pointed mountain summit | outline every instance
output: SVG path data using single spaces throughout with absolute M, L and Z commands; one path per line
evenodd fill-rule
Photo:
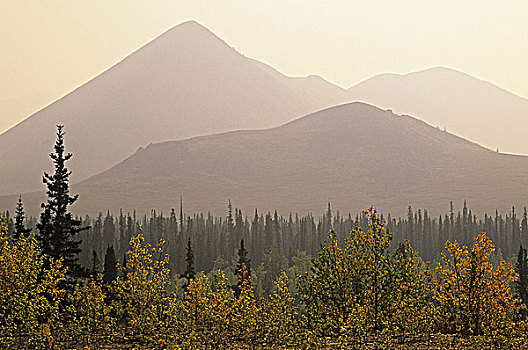
M 107 169 L 148 144 L 240 129 L 255 129 L 275 126 L 332 104 L 333 98 L 315 93 L 305 95 L 296 79 L 287 78 L 272 68 L 245 57 L 198 23 L 190 20 L 169 30 L 96 77 L 4 133 L 0 137 L 2 156 L 0 168 L 0 194 L 26 192 L 42 188 L 41 179 L 43 171 L 51 171 L 51 165 L 48 155 L 52 150 L 55 124 L 64 124 L 66 149 L 74 154 L 69 166 L 73 170 L 72 179 L 74 183 Z
M 502 152 L 528 155 L 528 143 L 525 136 L 525 130 L 528 130 L 528 100 L 511 93 L 497 86 L 453 69 L 437 67 L 402 75 L 398 74 L 381 74 L 355 85 L 348 90 L 348 100 L 362 101 L 386 109 L 390 109 L 400 114 L 409 114 L 448 131 L 478 143 L 493 150 L 497 148 Z
M 322 110 L 279 127 L 265 130 L 239 131 L 149 145 L 112 168 L 73 187 L 73 191 L 81 195 L 73 210 L 78 214 L 95 214 L 108 208 L 113 212 L 137 210 L 140 215 L 154 209 L 167 212 L 175 205 L 182 194 L 188 212 L 208 212 L 223 215 L 228 197 L 245 212 L 276 210 L 283 212 L 323 212 L 329 200 L 335 210 L 356 212 L 374 205 L 384 212 L 390 212 L 394 215 L 405 215 L 409 204 L 415 208 L 426 208 L 431 215 L 437 215 L 447 209 L 451 200 L 458 204 L 467 199 L 476 213 L 510 210 L 511 206 L 522 207 L 528 196 L 528 157 L 497 153 L 408 116 L 400 116 L 363 103 L 351 103 Z M 37 211 L 43 194 L 30 194 L 22 196 L 28 212 Z M 0 197 L 0 208 L 9 208 L 9 202 L 15 204 L 18 197 Z

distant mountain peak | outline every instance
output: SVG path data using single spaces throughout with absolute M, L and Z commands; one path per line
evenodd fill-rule
M 144 46 L 144 47 L 161 42 L 168 42 L 170 45 L 184 42 L 197 44 L 204 43 L 210 44 L 215 43 L 220 43 L 226 46 L 230 46 L 227 43 L 215 34 L 208 28 L 193 20 L 190 20 L 176 25 L 163 33 Z
M 480 79 L 462 71 L 453 68 L 441 66 L 433 67 L 421 70 L 408 73 L 403 75 L 404 76 L 420 75 L 429 76 L 429 75 L 446 77 L 446 76 L 455 78 L 466 78 L 483 81 Z
M 448 75 L 454 77 L 458 76 L 462 76 L 478 80 L 481 80 L 466 73 L 452 68 L 441 66 L 432 67 L 420 70 L 403 73 L 389 72 L 377 74 L 347 89 L 352 90 L 358 86 L 365 83 L 372 81 L 377 80 L 384 78 L 389 78 L 393 77 L 400 79 L 408 77 L 418 76 L 422 76 L 430 78 L 431 75 L 442 76 Z
M 456 69 L 444 66 L 435 66 L 433 67 L 428 68 L 413 72 L 413 73 L 433 71 L 446 72 L 448 72 L 461 73 L 466 74 Z
M 195 20 L 187 20 L 175 26 L 176 27 L 196 27 L 206 29 L 205 26 L 202 25 Z
M 245 57 L 203 25 L 191 20 L 175 26 L 132 53 L 102 73 L 30 117 L 0 136 L 0 149 L 5 150 L 0 168 L 0 193 L 20 193 L 41 188 L 42 171 L 51 171 L 48 153 L 52 148 L 54 129 L 57 123 L 64 124 L 67 132 L 68 150 L 75 154 L 70 165 L 73 172 L 72 182 L 77 182 L 111 167 L 148 143 L 175 140 L 239 129 L 258 129 L 281 125 L 288 121 L 333 104 L 336 88 L 321 81 L 313 82 L 286 77 L 270 67 Z
M 524 117 L 528 112 L 528 100 L 512 93 L 494 84 L 455 69 L 447 67 L 432 67 L 426 69 L 405 74 L 383 74 L 372 77 L 348 89 L 348 98 L 369 103 L 385 109 L 393 109 L 396 113 L 416 116 L 432 125 L 436 125 L 491 149 L 499 148 L 509 153 L 528 154 L 528 149 L 523 132 L 528 124 Z M 496 128 L 499 123 L 508 127 Z
M 170 29 L 166 32 L 185 32 L 204 33 L 211 34 L 216 37 L 213 32 L 203 25 L 194 20 L 189 20 L 176 25 Z

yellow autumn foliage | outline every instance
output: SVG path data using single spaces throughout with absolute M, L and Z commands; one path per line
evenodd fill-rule
M 67 272 L 60 262 L 40 255 L 40 250 L 33 236 L 14 241 L 8 236 L 5 218 L 0 221 L 0 348 L 27 349 L 51 349 L 87 347 L 94 348 L 111 348 L 114 343 L 121 342 L 143 348 L 191 349 L 208 347 L 215 348 L 362 348 L 368 343 L 374 348 L 401 348 L 411 339 L 436 340 L 453 348 L 471 348 L 488 346 L 521 348 L 526 345 L 526 321 L 518 311 L 518 302 L 510 292 L 510 285 L 517 277 L 511 265 L 501 261 L 495 268 L 490 260 L 495 247 L 485 234 L 477 235 L 472 249 L 448 241 L 441 261 L 433 268 L 425 266 L 408 240 L 391 247 L 392 235 L 376 211 L 372 208 L 366 211 L 368 226 L 366 231 L 356 224 L 349 236 L 340 241 L 334 231 L 330 231 L 327 243 L 323 245 L 313 263 L 313 271 L 300 279 L 299 292 L 292 292 L 288 275 L 283 272 L 276 278 L 274 287 L 268 296 L 257 300 L 248 272 L 243 264 L 239 283 L 234 287 L 222 270 L 196 274 L 181 291 L 174 287 L 180 283 L 170 280 L 168 267 L 169 257 L 163 251 L 163 239 L 154 247 L 144 243 L 142 234 L 132 237 L 125 265 L 120 268 L 121 274 L 109 285 L 105 285 L 98 274 L 76 284 L 72 291 L 60 288 Z
M 154 332 L 163 329 L 171 315 L 167 314 L 170 297 L 167 290 L 170 284 L 168 264 L 169 256 L 163 254 L 162 247 L 165 241 L 161 240 L 156 246 L 152 247 L 148 244 L 143 244 L 144 238 L 141 233 L 130 240 L 130 248 L 127 254 L 126 265 L 120 268 L 121 274 L 112 285 L 111 291 L 115 299 L 113 307 L 116 313 L 132 332 L 132 335 L 149 340 L 154 336 Z
M 89 281 L 84 284 L 77 284 L 70 298 L 70 305 L 71 325 L 72 333 L 82 341 L 83 345 L 88 345 L 95 336 L 100 335 L 110 334 L 115 326 L 115 320 L 112 316 L 110 307 L 106 300 L 107 296 L 103 289 L 103 284 L 100 276 L 91 276 Z
M 330 231 L 327 244 L 322 246 L 317 257 L 313 260 L 314 266 L 312 275 L 301 280 L 301 295 L 306 306 L 308 326 L 313 331 L 314 337 L 324 337 L 336 338 L 347 344 L 353 339 L 361 341 L 373 335 L 390 337 L 396 335 L 404 338 L 406 333 L 424 331 L 429 323 L 431 308 L 429 304 L 430 285 L 422 271 L 422 263 L 408 242 L 399 246 L 393 254 L 390 249 L 392 236 L 374 208 L 370 208 L 366 213 L 368 220 L 368 227 L 366 231 L 359 227 L 357 222 L 348 237 L 340 244 L 334 231 Z
M 263 335 L 266 342 L 283 345 L 290 346 L 299 343 L 300 331 L 300 316 L 297 308 L 295 304 L 295 299 L 290 290 L 288 277 L 284 271 L 277 277 L 275 284 L 275 288 L 267 300 L 263 303 L 262 318 Z
M 59 287 L 59 283 L 64 280 L 65 270 L 60 261 L 49 259 L 49 268 L 44 268 L 44 258 L 39 255 L 40 251 L 37 243 L 32 235 L 27 238 L 23 237 L 13 243 L 7 235 L 6 220 L 0 217 L 0 345 L 5 348 L 14 345 L 21 347 L 38 344 L 52 346 L 58 342 L 58 334 L 62 327 L 61 316 L 59 312 L 59 306 L 66 292 Z
M 511 264 L 501 261 L 495 269 L 490 260 L 491 255 L 495 248 L 486 233 L 482 233 L 475 237 L 475 242 L 471 250 L 465 246 L 461 246 L 456 242 L 447 242 L 445 247 L 449 255 L 442 253 L 442 262 L 437 263 L 435 267 L 434 282 L 435 286 L 434 299 L 438 305 L 436 309 L 437 326 L 442 332 L 477 335 L 483 334 L 494 339 L 504 336 L 508 337 L 513 329 L 513 316 L 516 312 L 517 304 L 510 291 L 510 285 L 517 277 Z

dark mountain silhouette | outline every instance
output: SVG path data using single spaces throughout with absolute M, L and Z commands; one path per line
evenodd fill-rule
M 186 212 L 207 211 L 217 214 L 225 213 L 228 198 L 246 213 L 250 213 L 256 208 L 263 210 L 277 209 L 284 213 L 295 212 L 323 212 L 329 200 L 334 209 L 353 213 L 372 205 L 386 212 L 404 216 L 408 206 L 427 208 L 431 215 L 447 210 L 450 200 L 460 204 L 465 198 L 471 205 L 475 214 L 510 209 L 512 205 L 522 207 L 528 197 L 528 157 L 497 153 L 408 116 L 400 116 L 363 103 L 351 103 L 320 111 L 276 128 L 252 131 L 239 131 L 150 145 L 112 168 L 73 187 L 73 191 L 81 196 L 74 209 L 79 214 L 122 208 L 126 211 L 137 209 L 141 214 L 153 208 L 166 212 L 172 207 L 177 207 L 180 195 L 184 198 Z M 41 194 L 22 195 L 24 202 L 30 211 L 38 211 L 37 205 L 43 198 Z M 14 206 L 17 197 L 0 197 L 0 207 Z

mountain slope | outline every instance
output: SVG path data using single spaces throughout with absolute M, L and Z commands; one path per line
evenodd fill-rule
M 320 76 L 316 75 L 311 75 L 304 77 L 290 77 L 284 75 L 272 67 L 265 64 L 257 60 L 253 60 L 254 64 L 268 74 L 307 98 L 311 100 L 322 100 L 328 103 L 328 107 L 347 102 L 349 98 L 347 91 L 339 86 L 329 82 Z
M 314 93 L 305 95 L 296 80 L 292 79 L 292 86 L 287 85 L 290 80 L 276 71 L 241 55 L 201 25 L 191 21 L 175 27 L 143 47 L 92 80 L 0 135 L 0 147 L 2 154 L 0 164 L 0 194 L 25 192 L 42 188 L 41 182 L 42 172 L 52 170 L 48 155 L 52 150 L 56 123 L 65 125 L 67 149 L 74 154 L 70 166 L 73 171 L 72 181 L 76 182 L 105 170 L 130 155 L 140 147 L 151 143 L 240 129 L 272 127 L 332 104 L 333 99 Z
M 434 126 L 445 127 L 448 131 L 478 143 L 493 150 L 497 148 L 502 152 L 528 155 L 528 142 L 525 137 L 528 129 L 528 100 L 515 95 L 494 85 L 458 71 L 446 68 L 432 68 L 404 75 L 394 74 L 382 74 L 357 84 L 348 90 L 348 100 L 362 101 L 386 109 L 391 109 L 397 113 L 415 116 Z
M 427 208 L 432 216 L 447 210 L 450 200 L 460 204 L 466 198 L 476 213 L 510 209 L 512 205 L 522 207 L 528 197 L 528 157 L 501 154 L 486 149 L 408 116 L 399 116 L 362 103 L 352 103 L 323 110 L 273 129 L 252 131 L 240 131 L 150 145 L 112 168 L 77 185 L 72 189 L 81 196 L 74 209 L 79 214 L 122 208 L 126 211 L 136 209 L 143 214 L 153 208 L 167 212 L 172 207 L 176 207 L 181 194 L 187 212 L 208 211 L 218 214 L 224 213 L 228 198 L 246 213 L 251 213 L 256 207 L 260 210 L 278 210 L 286 214 L 291 211 L 300 213 L 324 211 L 327 201 L 331 201 L 333 208 L 352 213 L 374 204 L 381 210 L 404 216 L 408 205 Z M 42 198 L 32 194 L 23 196 L 24 202 L 37 212 L 37 204 Z M 16 196 L 0 198 L 0 207 L 16 202 Z

